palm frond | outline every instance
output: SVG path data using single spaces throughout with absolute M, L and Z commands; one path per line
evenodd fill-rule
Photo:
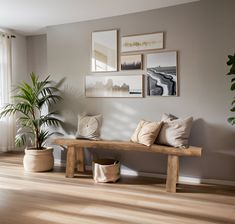
M 56 118 L 57 113 L 55 112 L 48 113 L 47 115 L 42 116 L 42 110 L 44 105 L 50 106 L 56 103 L 61 100 L 60 92 L 58 88 L 54 86 L 54 83 L 50 80 L 50 76 L 48 76 L 40 82 L 39 76 L 32 72 L 30 75 L 31 83 L 24 82 L 24 81 L 17 85 L 13 95 L 14 103 L 6 105 L 0 112 L 0 118 L 6 116 L 17 114 L 18 116 L 16 121 L 18 126 L 19 126 L 15 140 L 17 145 L 21 145 L 26 144 L 30 142 L 35 145 L 36 148 L 40 149 L 50 135 L 51 136 L 54 132 L 49 133 L 48 131 L 42 129 L 43 127 L 50 126 L 56 126 L 60 125 L 62 121 L 57 117 Z
M 19 124 L 24 127 L 29 127 L 27 128 L 33 129 L 34 127 L 34 126 L 33 122 L 31 118 L 26 116 L 22 116 L 16 119 L 17 124 Z
M 232 124 L 233 125 L 235 125 L 235 117 L 229 117 L 228 120 L 228 122 Z
M 18 88 L 18 93 L 16 95 L 24 97 L 24 101 L 28 102 L 29 104 L 33 105 L 35 100 L 34 94 L 34 90 L 26 83 L 23 83 L 19 85 Z
M 51 134 L 49 131 L 41 130 L 38 137 L 39 148 L 42 148 L 44 145 L 47 139 L 54 134 L 55 134 L 55 132 L 51 132 Z
M 2 108 L 0 115 L 0 118 L 6 116 L 8 116 L 16 114 L 18 112 L 23 114 L 27 117 L 29 112 L 31 108 L 27 103 L 20 102 L 22 103 L 13 104 L 9 104 Z
M 59 126 L 60 125 L 62 121 L 60 119 L 52 117 L 46 117 L 48 118 L 44 118 L 42 121 L 41 125 L 43 125 L 43 124 L 47 126 Z
M 39 99 L 38 103 L 38 107 L 41 108 L 42 108 L 43 105 L 47 105 L 49 106 L 54 103 L 56 103 L 61 100 L 62 100 L 62 97 L 58 95 L 56 95 L 50 94 L 52 95 L 48 95 L 43 97 Z
M 38 75 L 37 77 L 33 71 L 30 75 L 30 76 L 33 86 L 36 86 L 38 82 Z
M 33 141 L 33 136 L 31 132 L 21 132 L 23 133 L 18 133 L 15 137 L 15 145 L 19 147 L 26 145 L 28 141 L 29 142 L 32 143 Z

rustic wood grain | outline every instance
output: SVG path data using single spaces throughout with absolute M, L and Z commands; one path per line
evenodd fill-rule
M 67 155 L 66 170 L 66 177 L 72 178 L 73 177 L 74 177 L 75 161 L 76 160 L 75 147 L 73 146 L 69 146 L 68 149 Z
M 178 184 L 178 194 L 165 193 L 165 185 L 161 179 L 143 177 L 123 176 L 116 184 L 98 184 L 94 182 L 90 173 L 80 174 L 81 178 L 68 179 L 64 177 L 64 169 L 56 166 L 52 172 L 34 173 L 28 173 L 24 172 L 22 163 L 23 159 L 23 155 L 8 153 L 0 153 L 0 224 L 7 224 L 229 224 L 235 224 L 235 187 L 229 187 L 211 184 Z
M 75 149 L 76 151 L 77 169 L 79 172 L 83 172 L 85 171 L 84 156 L 84 149 L 80 147 L 76 147 Z
M 95 141 L 79 139 L 59 138 L 53 140 L 53 144 L 65 146 L 73 146 L 85 148 L 107 149 L 114 150 L 125 150 L 129 151 L 132 150 L 134 151 L 149 152 L 167 154 L 181 156 L 195 156 L 200 157 L 202 153 L 202 149 L 199 147 L 190 146 L 190 147 L 186 149 L 182 148 L 177 148 L 155 144 L 150 147 L 140 144 L 135 143 L 128 141 L 107 141 L 109 140 Z
M 168 192 L 175 193 L 176 191 L 176 185 L 178 181 L 179 162 L 179 157 L 174 155 L 168 155 L 167 175 L 166 186 L 166 191 Z

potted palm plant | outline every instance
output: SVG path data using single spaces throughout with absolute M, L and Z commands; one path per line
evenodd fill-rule
M 235 54 L 233 55 L 228 55 L 229 60 L 227 61 L 227 65 L 230 66 L 231 66 L 229 73 L 226 75 L 228 75 L 232 76 L 231 83 L 232 83 L 231 86 L 230 90 L 233 91 L 235 90 L 235 76 L 234 78 L 235 72 Z M 235 125 L 235 117 L 229 117 L 227 121 L 233 125 Z M 234 96 L 232 103 L 231 103 L 232 105 L 231 112 L 235 112 L 235 98 Z
M 0 118 L 4 116 L 16 115 L 17 132 L 15 138 L 16 146 L 26 145 L 24 160 L 24 170 L 34 172 L 47 171 L 52 169 L 54 165 L 53 148 L 47 148 L 45 145 L 46 141 L 49 137 L 57 132 L 48 130 L 49 126 L 57 126 L 61 124 L 61 120 L 57 116 L 57 112 L 45 112 L 45 108 L 46 108 L 56 103 L 62 99 L 60 95 L 59 89 L 55 86 L 51 80 L 49 80 L 50 76 L 41 81 L 37 75 L 31 72 L 30 77 L 30 83 L 24 82 L 20 83 L 16 88 L 16 92 L 13 96 L 13 103 L 8 104 L 0 111 Z

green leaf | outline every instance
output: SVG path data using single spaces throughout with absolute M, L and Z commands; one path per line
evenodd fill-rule
M 33 122 L 31 118 L 24 116 L 17 118 L 16 122 L 20 124 L 24 127 L 34 128 L 33 127 Z
M 33 86 L 36 86 L 38 81 L 38 76 L 34 75 L 36 74 L 32 72 L 30 75 Z
M 235 117 L 230 117 L 229 119 L 228 117 L 228 122 L 232 124 L 233 125 L 235 125 Z
M 26 145 L 27 141 L 27 140 L 29 137 L 29 133 L 27 132 L 23 132 L 18 134 L 15 136 L 15 145 L 19 147 L 22 146 Z
M 235 84 L 234 82 L 231 86 L 231 91 L 234 91 L 235 89 Z
M 229 60 L 227 61 L 227 65 L 229 65 L 229 66 L 233 64 L 235 64 L 235 53 L 232 57 L 232 55 L 228 55 Z
M 57 117 L 54 116 L 58 116 L 58 112 L 52 112 L 44 116 L 41 116 L 40 119 L 40 128 L 42 125 L 51 126 L 58 126 L 62 124 L 62 121 Z
M 44 143 L 49 137 L 50 136 L 54 133 L 49 133 L 49 131 L 45 131 L 41 130 L 38 137 L 39 147 L 40 148 L 42 148 Z
M 231 112 L 235 112 L 235 107 L 234 107 L 230 109 Z
M 13 104 L 10 104 L 6 105 L 6 106 L 2 108 L 0 115 L 0 118 L 7 116 L 9 116 L 15 113 L 15 109 Z
M 45 104 L 50 106 L 52 103 L 56 103 L 62 99 L 62 97 L 58 95 L 49 95 L 45 96 L 40 99 L 39 100 L 38 105 L 40 109 L 43 105 L 45 105 Z
M 230 69 L 229 73 L 226 75 L 230 75 L 235 74 L 235 53 L 232 57 L 232 55 L 228 55 L 229 60 L 227 61 L 227 65 L 230 66 L 232 66 Z
M 234 82 L 235 80 L 235 78 L 233 78 L 232 77 L 231 82 Z

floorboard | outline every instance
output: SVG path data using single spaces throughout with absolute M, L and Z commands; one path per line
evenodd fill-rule
M 177 187 L 178 193 L 174 194 L 166 193 L 164 181 L 153 178 L 127 177 L 122 177 L 120 181 L 114 184 L 98 184 L 93 182 L 91 173 L 81 174 L 77 174 L 75 178 L 65 178 L 64 168 L 56 167 L 52 172 L 34 173 L 25 173 L 22 165 L 23 155 L 20 153 L 0 153 L 0 224 L 40 224 L 44 223 L 49 224 L 97 224 L 102 223 L 149 224 L 208 224 L 216 223 L 227 224 L 235 224 L 235 188 L 215 185 L 190 185 L 182 184 Z

